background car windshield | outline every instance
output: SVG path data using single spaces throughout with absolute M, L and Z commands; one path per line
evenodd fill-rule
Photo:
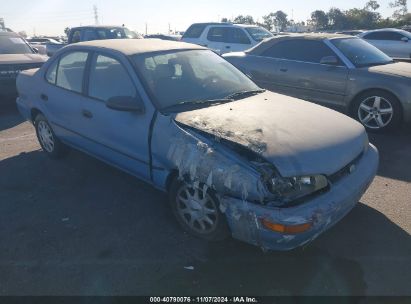
M 343 39 L 335 39 L 330 41 L 357 67 L 362 67 L 375 65 L 386 64 L 394 61 L 388 56 L 378 49 L 367 42 L 361 39 L 355 38 L 345 38 Z
M 259 42 L 266 38 L 270 38 L 273 37 L 273 34 L 267 30 L 259 27 L 246 27 L 247 32 L 251 35 L 254 40 Z
M 0 54 L 24 54 L 33 53 L 32 49 L 30 48 L 22 38 L 18 37 L 1 37 L 0 35 Z
M 225 60 L 211 51 L 205 50 L 190 50 L 176 52 L 176 51 L 146 55 L 148 54 L 136 55 L 133 57 L 138 69 L 152 94 L 155 98 L 157 102 L 157 106 L 161 109 L 167 108 L 182 103 L 197 102 L 224 98 L 230 94 L 243 91 L 258 90 L 259 88 L 246 76 Z

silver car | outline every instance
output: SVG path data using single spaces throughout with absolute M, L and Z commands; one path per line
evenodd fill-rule
M 365 32 L 358 35 L 388 55 L 393 58 L 400 59 L 407 59 L 411 60 L 411 33 L 407 31 L 398 29 L 387 29 L 381 29 L 370 31 Z
M 358 120 L 369 130 L 380 131 L 397 127 L 403 122 L 411 122 L 411 64 L 402 62 L 396 62 L 375 47 L 358 37 L 326 34 L 317 35 L 311 34 L 279 37 L 264 41 L 255 47 L 247 51 L 223 55 L 227 60 L 240 69 L 262 87 L 277 92 L 325 105 L 351 115 Z

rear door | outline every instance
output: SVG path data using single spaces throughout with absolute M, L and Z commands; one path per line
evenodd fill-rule
M 246 34 L 243 29 L 237 27 L 229 26 L 211 26 L 207 33 L 207 47 L 214 50 L 220 54 L 228 53 L 229 52 L 242 51 L 247 49 L 251 47 L 252 45 L 250 40 Z
M 321 40 L 295 39 L 287 39 L 275 44 L 269 49 L 265 51 L 262 55 L 276 59 L 277 73 L 272 78 L 276 91 L 307 100 L 336 106 L 343 105 L 344 97 L 346 93 L 346 83 L 348 75 L 348 68 L 341 62 L 333 51 Z M 337 64 L 333 65 L 320 64 L 322 58 L 333 56 L 337 58 Z
M 83 132 L 78 122 L 82 119 L 81 114 L 82 103 L 86 100 L 83 94 L 84 90 L 84 78 L 87 61 L 89 57 L 89 53 L 85 51 L 71 51 L 63 54 L 52 63 L 46 72 L 45 78 L 46 80 L 43 88 L 41 88 L 40 98 L 45 105 L 46 116 L 58 137 L 77 146 L 81 146 L 84 142 L 79 135 Z

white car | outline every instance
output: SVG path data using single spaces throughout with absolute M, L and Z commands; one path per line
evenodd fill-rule
M 368 31 L 361 34 L 359 36 L 378 48 L 389 56 L 393 58 L 404 59 L 411 59 L 411 33 L 404 30 L 388 28 L 389 29 L 383 29 Z
M 258 26 L 251 25 L 224 23 L 195 23 L 188 28 L 181 40 L 185 42 L 201 45 L 213 50 L 220 54 L 231 52 L 243 51 L 256 45 L 264 39 L 273 37 L 273 34 L 267 30 Z

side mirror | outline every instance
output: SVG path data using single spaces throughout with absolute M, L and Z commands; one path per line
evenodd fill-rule
M 402 36 L 401 41 L 406 42 L 410 41 L 409 40 L 409 38 L 407 37 L 403 37 Z
M 336 56 L 326 56 L 322 58 L 321 57 L 320 64 L 331 65 L 336 65 L 338 64 L 338 60 Z
M 144 107 L 143 103 L 139 98 L 128 96 L 114 96 L 116 97 L 112 97 L 106 102 L 106 106 L 111 109 L 119 111 L 130 112 L 144 113 Z

